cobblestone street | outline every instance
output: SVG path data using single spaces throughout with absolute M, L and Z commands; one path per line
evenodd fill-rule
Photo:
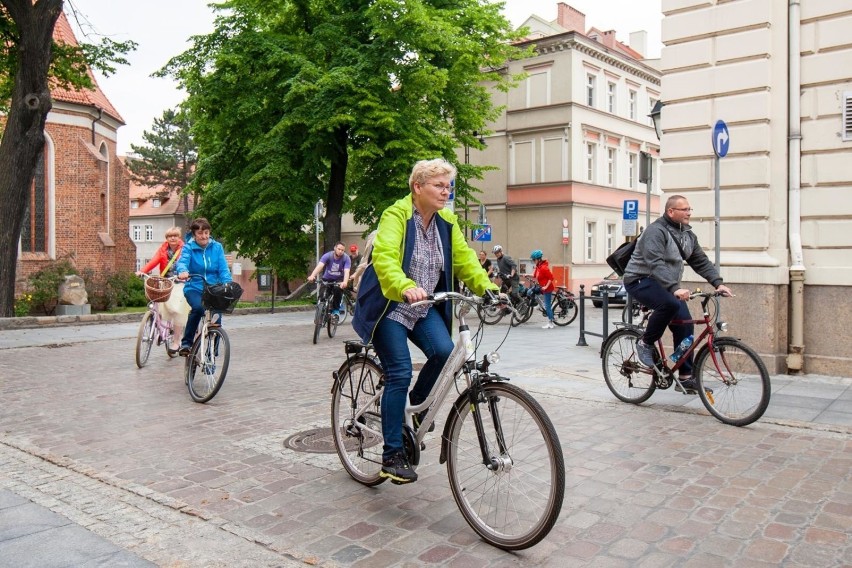
M 140 557 L 161 566 L 447 566 L 451 567 L 550 566 L 840 566 L 852 564 L 852 444 L 849 426 L 793 424 L 767 419 L 742 429 L 725 426 L 670 392 L 654 394 L 660 404 L 634 406 L 586 393 L 604 385 L 594 346 L 576 357 L 577 323 L 565 329 L 543 330 L 533 323 L 512 331 L 505 347 L 511 376 L 535 395 L 556 425 L 566 460 L 566 497 L 558 523 L 548 537 L 532 549 L 511 554 L 484 544 L 465 523 L 451 495 L 444 466 L 437 463 L 441 424 L 427 443 L 415 485 L 367 488 L 350 479 L 334 454 L 293 451 L 283 444 L 290 435 L 329 425 L 331 374 L 343 360 L 342 340 L 356 337 L 347 323 L 333 340 L 322 336 L 318 345 L 311 345 L 310 312 L 227 318 L 233 356 L 226 381 L 216 399 L 205 405 L 191 403 L 182 377 L 183 359 L 170 360 L 156 347 L 146 368 L 134 366 L 135 323 L 111 325 L 115 336 L 0 349 L 0 489 L 10 490 L 58 513 Z M 497 344 L 509 326 L 499 325 L 487 330 Z M 840 411 L 852 406 L 852 389 L 846 388 Z

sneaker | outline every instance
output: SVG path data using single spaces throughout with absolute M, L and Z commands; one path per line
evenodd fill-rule
M 382 460 L 382 469 L 379 475 L 384 478 L 389 478 L 393 483 L 402 484 L 413 482 L 417 480 L 417 475 L 409 463 L 403 452 L 399 451 L 389 459 Z
M 653 346 L 646 345 L 641 338 L 636 341 L 636 350 L 639 361 L 644 365 L 650 367 L 654 367 L 656 363 L 655 360 L 656 351 Z
M 548 321 L 544 326 L 543 324 L 542 329 L 553 329 L 554 327 L 554 325 L 552 321 Z
M 680 384 L 675 383 L 675 390 L 684 394 L 688 394 L 694 395 L 698 394 L 698 385 L 695 380 L 691 377 L 688 378 L 680 379 Z M 705 387 L 705 392 L 712 394 L 713 390 Z
M 188 346 L 181 346 L 178 352 L 178 354 L 182 357 L 187 357 L 190 353 L 191 348 Z
M 416 414 L 412 417 L 412 421 L 415 429 L 417 431 L 419 430 L 423 420 L 428 412 L 428 409 Z M 435 429 L 435 422 L 433 421 L 428 428 L 427 432 L 433 432 Z

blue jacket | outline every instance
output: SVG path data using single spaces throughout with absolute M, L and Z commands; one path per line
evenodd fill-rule
M 191 276 L 185 285 L 184 292 L 192 290 L 199 292 L 203 290 L 203 283 L 216 284 L 231 282 L 233 278 L 228 268 L 223 247 L 220 243 L 211 238 L 206 247 L 203 248 L 197 244 L 194 238 L 190 238 L 185 244 L 180 258 L 177 262 L 176 273 L 188 272 Z M 194 276 L 199 274 L 203 279 Z
M 402 292 L 417 285 L 408 275 L 414 248 L 415 225 L 412 199 L 410 194 L 386 209 L 380 221 L 368 266 L 359 284 L 353 327 L 364 343 L 371 343 L 376 324 L 403 300 Z M 467 244 L 457 222 L 457 215 L 445 209 L 438 212 L 433 219 L 442 245 L 444 257 L 444 270 L 436 287 L 436 292 L 451 291 L 456 279 L 463 280 L 475 294 L 484 294 L 486 289 L 498 290 L 482 269 L 476 254 Z M 436 306 L 450 332 L 452 323 L 452 303 L 446 302 Z

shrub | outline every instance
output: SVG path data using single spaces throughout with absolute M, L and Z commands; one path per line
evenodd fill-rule
M 90 303 L 94 309 L 100 311 L 111 310 L 117 307 L 143 307 L 147 305 L 147 300 L 145 296 L 143 282 L 132 273 L 121 272 L 96 274 L 90 269 L 84 269 L 83 275 L 88 293 Z
M 61 259 L 52 262 L 44 268 L 29 277 L 28 282 L 32 298 L 31 307 L 48 315 L 53 315 L 58 301 L 58 288 L 65 280 L 65 275 L 77 274 L 77 271 L 68 259 Z
M 30 312 L 32 307 L 33 300 L 33 296 L 30 294 L 23 294 L 15 300 L 14 307 L 14 313 L 15 317 L 23 317 L 28 316 Z

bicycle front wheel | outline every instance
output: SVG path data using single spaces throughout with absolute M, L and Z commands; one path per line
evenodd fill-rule
M 554 295 L 552 307 L 554 318 L 554 323 L 558 326 L 566 326 L 574 321 L 578 314 L 578 308 L 576 302 L 572 299 L 568 297 L 560 297 Z
M 725 337 L 714 339 L 712 350 L 705 345 L 696 356 L 694 367 L 694 375 L 698 383 L 701 401 L 710 413 L 723 423 L 736 426 L 743 426 L 753 423 L 763 415 L 769 404 L 771 388 L 769 375 L 763 362 L 753 350 L 737 339 Z
M 186 363 L 187 383 L 189 393 L 193 401 L 200 403 L 205 403 L 214 398 L 221 388 L 227 373 L 229 362 L 229 339 L 223 328 L 209 328 L 205 338 L 198 337 L 192 347 Z
M 612 393 L 621 401 L 637 404 L 644 402 L 652 395 L 656 387 L 652 371 L 640 363 L 636 351 L 636 340 L 641 336 L 639 332 L 629 329 L 621 329 L 610 335 L 602 348 L 602 364 L 605 381 Z
M 337 328 L 340 322 L 340 317 L 345 317 L 345 309 L 340 311 L 342 311 L 344 315 L 339 317 L 338 315 L 329 313 L 326 319 L 327 319 L 326 324 L 328 337 L 332 338 L 336 335 Z
M 475 532 L 489 544 L 507 550 L 518 550 L 530 547 L 542 540 L 551 530 L 560 512 L 564 495 L 564 459 L 555 429 L 541 406 L 527 393 L 515 385 L 503 383 L 489 383 L 482 386 L 482 396 L 476 404 L 476 412 L 471 412 L 471 405 L 467 399 L 455 406 L 449 417 L 447 467 L 451 490 L 462 515 Z M 487 451 L 489 463 L 483 465 L 483 451 L 474 421 L 477 414 L 481 418 L 484 438 L 482 442 Z
M 323 327 L 324 320 L 326 315 L 325 312 L 325 301 L 319 301 L 316 306 L 315 311 L 315 315 L 314 322 L 315 326 L 313 336 L 313 344 L 317 344 L 321 330 Z
M 353 357 L 342 365 L 337 374 L 337 380 L 332 390 L 331 418 L 334 444 L 342 464 L 352 478 L 366 486 L 375 486 L 387 480 L 381 476 L 383 443 L 381 419 L 382 371 L 378 363 L 364 354 Z
M 534 307 L 529 298 L 525 298 L 520 301 L 516 307 L 517 315 L 513 314 L 511 321 L 511 326 L 515 327 L 529 320 L 533 313 Z
M 135 354 L 136 367 L 141 368 L 145 366 L 148 360 L 155 337 L 155 325 L 154 314 L 149 310 L 143 317 L 137 335 Z

